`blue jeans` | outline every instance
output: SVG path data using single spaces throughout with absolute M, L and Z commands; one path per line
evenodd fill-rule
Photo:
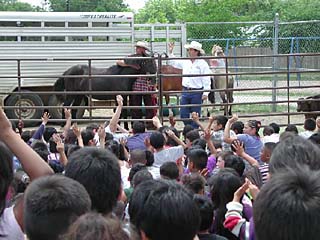
M 180 112 L 180 117 L 183 118 L 188 118 L 191 120 L 185 120 L 183 121 L 186 126 L 187 124 L 191 125 L 195 128 L 199 128 L 197 127 L 199 126 L 190 119 L 191 116 L 189 115 L 193 112 L 197 112 L 199 114 L 199 118 L 201 116 L 201 112 L 202 96 L 203 93 L 202 92 L 198 92 L 192 93 L 182 92 L 180 104 L 182 105 L 189 104 L 200 104 L 199 106 L 189 107 L 181 107 Z

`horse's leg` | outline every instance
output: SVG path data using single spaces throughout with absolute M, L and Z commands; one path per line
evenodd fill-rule
M 168 106 L 170 103 L 170 95 L 168 94 L 166 94 L 165 97 L 166 106 Z M 170 107 L 168 110 L 168 114 L 169 116 L 173 116 L 174 114 L 172 109 Z
M 76 95 L 73 103 L 72 106 L 80 106 L 83 98 L 83 95 Z M 77 119 L 77 114 L 78 110 L 79 109 L 75 108 L 71 110 L 72 119 Z

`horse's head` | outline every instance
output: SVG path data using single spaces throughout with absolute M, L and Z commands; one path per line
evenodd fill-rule
M 212 50 L 212 56 L 223 56 L 224 54 L 222 47 L 218 45 L 213 45 Z
M 140 65 L 141 69 L 141 73 L 146 73 L 155 74 L 157 71 L 157 67 L 155 59 L 151 58 L 147 57 L 149 58 L 143 59 L 143 60 Z

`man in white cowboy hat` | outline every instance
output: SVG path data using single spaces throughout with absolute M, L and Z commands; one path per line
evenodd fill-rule
M 134 95 L 129 95 L 129 106 L 142 106 L 142 99 L 145 106 L 156 106 L 156 99 L 150 94 L 138 94 Z M 143 92 L 148 91 L 154 91 L 155 89 L 154 85 L 150 83 L 149 79 L 145 77 L 139 77 L 134 83 L 132 87 L 133 91 Z M 146 51 L 150 51 L 147 41 L 137 41 L 135 45 L 135 49 L 136 53 L 128 57 L 150 57 Z M 138 108 L 136 109 L 131 109 L 131 115 L 132 119 L 142 119 L 143 117 L 142 108 Z M 125 67 L 128 66 L 132 66 L 132 61 L 129 59 L 122 60 L 117 60 L 117 65 Z M 156 114 L 156 109 L 146 109 L 146 114 L 145 119 L 152 119 Z M 146 123 L 148 128 L 153 128 L 152 121 Z
M 190 119 L 190 114 L 195 111 L 200 117 L 201 113 L 201 108 L 202 100 L 206 100 L 209 92 L 198 91 L 198 92 L 194 90 L 211 90 L 211 81 L 210 76 L 198 76 L 201 75 L 208 74 L 212 74 L 208 64 L 204 59 L 200 59 L 198 58 L 206 53 L 202 48 L 202 44 L 196 41 L 192 41 L 191 43 L 184 46 L 188 51 L 190 59 L 176 60 L 169 60 L 167 64 L 173 65 L 174 67 L 182 69 L 182 74 L 188 75 L 193 74 L 197 76 L 183 77 L 182 82 L 183 92 L 182 92 L 180 104 L 182 105 L 191 104 L 199 104 L 199 106 L 189 107 L 181 107 L 180 112 L 180 117 L 184 119 Z M 173 52 L 174 47 L 174 43 L 169 43 L 169 57 L 174 57 Z M 191 120 L 183 120 L 184 124 L 191 124 L 194 128 L 198 128 L 197 124 Z

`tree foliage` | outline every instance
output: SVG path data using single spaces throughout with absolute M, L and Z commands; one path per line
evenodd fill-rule
M 27 3 L 21 2 L 16 1 L 18 0 L 0 0 L 0 11 L 38 11 L 42 10 L 38 7 L 34 7 L 31 5 Z
M 50 4 L 50 9 L 53 11 L 62 12 L 66 11 L 77 12 L 120 12 L 127 11 L 129 10 L 127 4 L 124 3 L 123 0 L 101 0 L 97 1 L 89 0 L 49 0 Z

